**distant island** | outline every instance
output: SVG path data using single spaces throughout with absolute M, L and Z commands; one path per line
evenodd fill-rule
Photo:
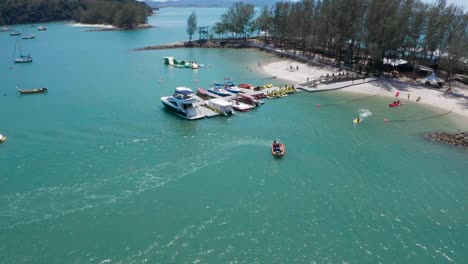
M 0 25 L 24 24 L 55 21 L 72 20 L 86 24 L 102 24 L 111 25 L 117 28 L 136 28 L 147 22 L 147 17 L 153 13 L 152 8 L 143 2 L 132 0 L 25 0 L 21 1 L 11 0 L 4 0 L 0 2 Z

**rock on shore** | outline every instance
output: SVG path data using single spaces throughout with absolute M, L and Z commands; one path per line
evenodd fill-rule
M 427 135 L 430 140 L 438 142 L 442 142 L 448 144 L 464 147 L 468 147 L 468 132 L 459 132 L 455 133 L 441 132 L 435 132 Z

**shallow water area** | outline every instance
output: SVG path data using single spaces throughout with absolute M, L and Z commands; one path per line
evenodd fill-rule
M 136 48 L 188 39 L 185 30 L 187 17 L 195 9 L 201 26 L 217 22 L 224 9 L 163 8 L 148 21 L 156 28 L 137 31 L 85 32 L 85 28 L 68 26 L 69 22 L 47 23 L 47 31 L 38 32 L 35 40 L 21 42 L 24 49 L 34 57 L 34 63 L 27 65 L 11 64 L 14 41 L 7 33 L 0 33 L 0 110 L 3 114 L 0 124 L 0 132 L 9 138 L 0 148 L 0 263 L 224 263 L 228 262 L 251 263 L 388 263 L 462 263 L 468 256 L 466 245 L 468 236 L 466 207 L 468 188 L 466 173 L 467 150 L 426 141 L 424 132 L 465 129 L 449 115 L 438 118 L 395 122 L 440 114 L 443 110 L 412 103 L 397 109 L 388 109 L 389 98 L 376 97 L 346 102 L 368 96 L 349 92 L 299 93 L 275 100 L 267 100 L 264 106 L 249 112 L 194 121 L 186 121 L 164 110 L 159 97 L 172 94 L 175 86 L 208 87 L 211 82 L 231 78 L 237 83 L 245 82 L 257 85 L 268 83 L 284 86 L 285 82 L 262 74 L 257 64 L 275 60 L 271 55 L 254 50 L 214 49 L 179 49 L 136 52 Z M 196 70 L 169 67 L 163 64 L 163 56 L 197 61 L 207 67 Z M 272 158 L 270 148 L 272 140 L 278 138 L 286 144 L 286 155 L 281 159 Z M 16 86 L 28 89 L 46 85 L 49 89 L 47 94 L 21 96 L 16 93 Z M 351 122 L 362 112 L 370 113 L 356 126 Z M 20 31 L 30 25 L 12 26 Z

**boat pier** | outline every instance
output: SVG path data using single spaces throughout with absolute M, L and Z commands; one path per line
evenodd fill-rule
M 377 81 L 377 78 L 362 78 L 358 79 L 331 83 L 320 83 L 314 82 L 302 84 L 295 86 L 288 86 L 290 87 L 294 87 L 294 91 L 297 92 L 303 91 L 310 92 L 314 92 L 331 91 L 341 89 L 352 86 L 370 82 Z M 199 94 L 195 95 L 197 99 L 197 103 L 195 105 L 201 113 L 204 116 L 208 118 L 223 115 L 218 112 L 207 106 L 206 101 L 217 98 L 223 100 L 228 101 L 232 101 L 239 94 L 233 93 L 228 96 L 221 96 L 213 93 L 209 93 L 210 99 L 200 97 Z M 265 99 L 270 99 L 270 97 L 264 97 L 269 95 L 274 94 L 284 93 L 286 87 L 279 87 L 275 86 L 275 87 L 264 88 L 248 89 L 241 88 L 241 93 L 254 97 L 254 98 L 260 96 Z
M 212 117 L 221 115 L 220 113 L 215 111 L 211 109 L 206 105 L 206 101 L 217 98 L 223 100 L 228 101 L 232 101 L 239 94 L 233 93 L 228 96 L 222 96 L 211 93 L 209 93 L 211 99 L 204 99 L 197 95 L 196 96 L 198 100 L 195 105 L 204 116 L 209 118 Z M 242 91 L 240 93 L 251 96 L 255 98 L 259 95 L 264 95 L 275 93 L 279 93 L 283 91 L 284 87 L 270 87 L 268 88 L 262 88 L 261 90 L 247 89 L 241 88 Z M 296 93 L 300 91 L 296 89 Z M 269 99 L 268 97 L 263 99 Z

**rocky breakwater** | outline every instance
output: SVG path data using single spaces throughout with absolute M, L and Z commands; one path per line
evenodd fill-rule
M 136 51 L 151 50 L 165 49 L 182 48 L 247 48 L 252 46 L 251 42 L 243 40 L 219 40 L 221 41 L 213 40 L 198 40 L 190 42 L 189 41 L 183 42 L 178 42 L 167 44 L 162 45 L 150 46 L 135 49 Z
M 455 133 L 441 132 L 435 132 L 427 135 L 428 138 L 433 141 L 440 142 L 452 145 L 463 147 L 468 147 L 468 132 L 459 132 Z

